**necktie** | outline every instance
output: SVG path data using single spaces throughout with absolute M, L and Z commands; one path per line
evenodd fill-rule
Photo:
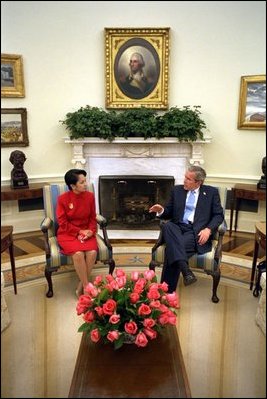
M 195 195 L 194 191 L 190 191 L 190 193 L 188 197 L 186 202 L 184 214 L 183 218 L 183 222 L 188 224 L 190 215 L 192 215 L 193 210 L 194 212 Z

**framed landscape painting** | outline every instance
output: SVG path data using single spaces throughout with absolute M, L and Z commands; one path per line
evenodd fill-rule
M 266 129 L 266 75 L 252 75 L 248 76 L 241 76 L 240 95 L 239 103 L 238 126 L 239 129 L 255 129 L 262 130 Z
M 23 69 L 22 55 L 8 54 L 1 54 L 1 97 L 12 97 L 16 98 L 25 97 Z
M 168 109 L 168 103 L 169 56 L 169 32 L 170 28 L 105 28 L 106 80 L 106 108 L 110 109 L 115 108 L 137 108 L 143 106 L 159 109 Z
M 28 146 L 29 144 L 27 128 L 27 112 L 26 108 L 1 108 L 1 147 L 24 146 Z

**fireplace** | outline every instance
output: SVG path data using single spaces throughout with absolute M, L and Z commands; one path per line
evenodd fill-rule
M 87 180 L 93 183 L 95 188 L 96 208 L 98 213 L 100 209 L 99 192 L 99 176 L 108 176 L 129 178 L 129 176 L 138 177 L 148 177 L 150 181 L 162 176 L 174 177 L 175 184 L 182 184 L 185 171 L 188 165 L 200 165 L 204 164 L 204 158 L 203 147 L 211 142 L 211 138 L 206 136 L 204 140 L 198 140 L 194 142 L 180 142 L 175 138 L 167 138 L 159 140 L 154 138 L 148 139 L 138 137 L 125 139 L 121 138 L 117 138 L 110 143 L 105 140 L 97 138 L 88 138 L 73 140 L 66 138 L 64 139 L 66 143 L 72 146 L 72 155 L 71 164 L 76 168 L 86 169 L 87 173 Z M 158 238 L 158 227 L 151 222 L 152 229 L 148 230 L 146 226 L 150 224 L 147 217 L 141 228 L 137 229 L 137 222 L 131 219 L 134 213 L 138 213 L 137 210 L 138 200 L 140 208 L 142 199 L 136 199 L 135 209 L 126 220 L 129 227 L 121 229 L 113 227 L 115 223 L 108 225 L 109 238 L 133 238 L 135 239 Z M 106 215 L 107 206 L 102 204 L 101 211 Z M 112 212 L 106 216 L 112 219 Z M 161 203 L 166 202 L 163 197 Z M 109 199 L 111 203 L 111 195 Z M 118 217 L 116 212 L 115 217 Z
M 121 175 L 117 176 L 107 175 L 105 176 L 99 176 L 99 201 L 100 213 L 107 219 L 109 228 L 114 230 L 123 229 L 128 229 L 132 230 L 141 228 L 145 230 L 154 230 L 159 226 L 159 221 L 155 219 L 155 214 L 149 214 L 149 208 L 156 203 L 164 204 L 168 201 L 171 190 L 174 185 L 175 180 L 173 176 L 150 176 L 142 175 L 138 176 L 128 175 Z

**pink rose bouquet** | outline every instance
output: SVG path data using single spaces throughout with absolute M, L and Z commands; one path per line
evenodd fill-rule
M 171 294 L 167 293 L 168 285 L 165 283 L 157 283 L 157 279 L 154 271 L 150 270 L 141 273 L 136 271 L 127 276 L 124 271 L 120 269 L 115 269 L 115 277 L 109 275 L 96 277 L 93 283 L 89 283 L 85 290 L 85 294 L 80 296 L 76 308 L 78 315 L 82 315 L 84 322 L 79 328 L 78 332 L 86 332 L 94 343 L 101 342 L 107 343 L 113 342 L 115 350 L 119 348 L 125 343 L 131 342 L 140 347 L 144 347 L 148 344 L 149 340 L 155 339 L 167 324 L 176 325 L 176 313 L 175 309 L 179 308 L 179 300 L 176 293 Z

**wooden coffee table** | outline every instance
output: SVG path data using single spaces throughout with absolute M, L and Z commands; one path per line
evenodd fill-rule
M 90 341 L 90 339 L 83 334 L 69 393 L 69 398 L 191 398 L 191 394 L 176 327 L 170 326 L 164 330 L 164 335 L 160 336 L 156 339 L 149 342 L 146 348 L 138 348 L 135 344 L 128 345 L 126 344 L 118 350 L 114 350 L 113 345 L 95 344 Z

